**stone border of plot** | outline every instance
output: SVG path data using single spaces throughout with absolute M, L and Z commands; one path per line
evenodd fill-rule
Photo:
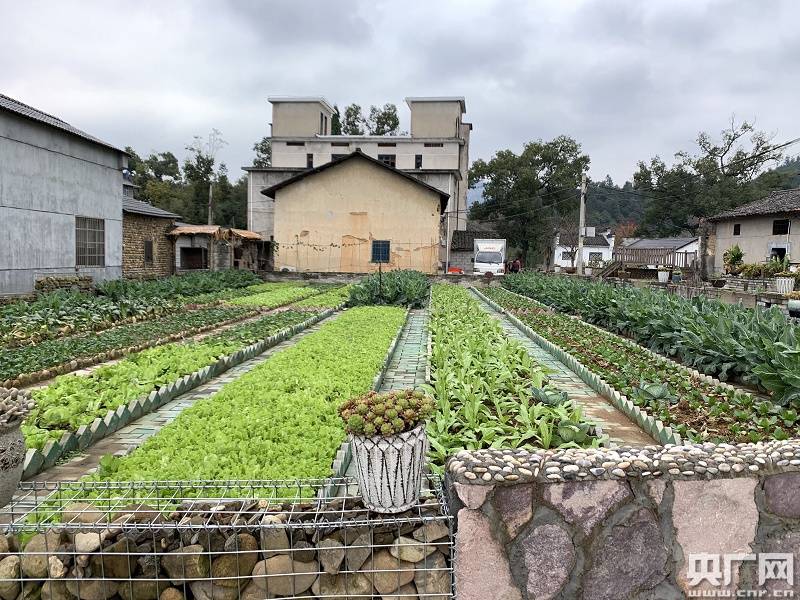
M 631 400 L 607 383 L 604 379 L 592 372 L 572 355 L 557 345 L 544 338 L 505 309 L 473 288 L 474 293 L 494 309 L 503 315 L 523 333 L 541 347 L 549 352 L 578 375 L 589 386 L 629 418 L 659 443 L 680 445 L 682 441 L 681 436 L 660 420 L 654 417 L 634 404 Z
M 431 384 L 431 379 L 432 375 L 431 368 L 432 344 L 432 330 L 430 324 L 431 324 L 432 306 L 432 293 L 433 285 L 429 292 L 428 305 L 427 309 L 428 311 L 428 316 L 426 328 L 427 337 L 426 346 L 426 356 L 425 379 L 425 383 L 429 385 Z
M 3 387 L 27 387 L 53 378 L 59 375 L 68 374 L 80 369 L 90 367 L 111 360 L 121 359 L 131 354 L 198 335 L 223 327 L 241 322 L 262 315 L 265 311 L 254 309 L 240 316 L 216 323 L 191 329 L 129 347 L 111 349 L 92 356 L 77 358 L 43 370 L 19 374 L 14 379 L 10 379 L 3 382 Z M 87 335 L 95 332 L 83 332 L 75 335 Z M 95 333 L 104 333 L 114 328 L 109 328 Z M 151 322 L 155 319 L 140 322 Z M 73 361 L 77 365 L 72 367 Z
M 800 471 L 800 438 L 780 441 L 774 440 L 755 443 L 722 444 L 707 443 L 639 447 L 567 449 L 534 451 L 503 449 L 492 449 L 472 451 L 462 450 L 449 459 L 446 467 L 448 479 L 459 484 L 486 486 L 531 483 L 558 483 L 569 481 L 621 480 L 630 479 L 708 480 L 726 478 L 749 477 L 755 474 L 775 474 Z
M 103 418 L 98 417 L 89 425 L 83 425 L 74 432 L 67 432 L 58 440 L 50 440 L 40 449 L 28 449 L 25 458 L 23 470 L 23 479 L 27 479 L 55 465 L 60 458 L 74 451 L 82 451 L 127 425 L 152 412 L 185 393 L 192 390 L 240 364 L 258 355 L 337 312 L 338 307 L 328 309 L 298 324 L 284 329 L 271 336 L 247 346 L 219 359 L 215 362 L 152 391 L 149 395 L 132 400 L 128 403 L 108 412 Z
M 371 391 L 378 392 L 383 382 L 386 372 L 399 344 L 401 336 L 407 325 L 411 309 L 407 308 L 403 322 L 396 335 L 389 347 L 379 370 L 372 382 Z M 332 473 L 331 478 L 344 478 L 352 460 L 352 454 L 349 442 L 345 439 L 337 452 L 331 467 Z M 330 486 L 326 485 L 320 493 L 328 494 L 330 490 Z

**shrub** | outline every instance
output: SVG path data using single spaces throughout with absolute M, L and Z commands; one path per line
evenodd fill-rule
M 347 432 L 356 435 L 370 436 L 379 435 L 387 436 L 400 434 L 412 430 L 432 414 L 435 406 L 433 399 L 418 391 L 406 390 L 402 391 L 394 391 L 384 394 L 378 394 L 374 391 L 362 396 L 348 400 L 338 409 L 345 424 Z
M 386 272 L 381 275 L 374 273 L 366 277 L 358 284 L 351 287 L 349 304 L 353 306 L 366 305 L 390 305 L 409 306 L 413 308 L 421 308 L 426 302 L 430 288 L 430 283 L 426 275 L 418 271 L 412 270 L 395 270 Z
M 723 261 L 726 273 L 733 274 L 738 274 L 741 270 L 743 263 L 744 254 L 740 247 L 737 244 L 724 251 L 723 256 Z

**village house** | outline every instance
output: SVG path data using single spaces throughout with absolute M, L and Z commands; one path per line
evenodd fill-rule
M 55 276 L 88 276 L 97 281 L 117 278 L 122 275 L 122 231 L 123 171 L 127 166 L 127 153 L 76 128 L 62 120 L 4 95 L 0 95 L 0 218 L 4 225 L 0 234 L 0 295 L 23 294 L 33 292 L 37 279 Z
M 800 245 L 800 188 L 773 191 L 766 197 L 711 217 L 709 221 L 714 224 L 714 271 L 718 273 L 724 270 L 723 253 L 736 244 L 744 252 L 744 261 L 748 263 L 762 263 L 774 258 L 782 259 L 788 256 L 791 263 L 796 264 L 800 263 L 800 254 L 797 250 Z
M 126 194 L 123 200 L 123 251 L 122 272 L 124 277 L 144 279 L 171 276 L 175 271 L 175 244 L 168 234 L 174 227 L 180 216 L 135 199 Z M 125 186 L 127 190 L 131 186 Z
M 255 272 L 272 269 L 272 243 L 264 240 L 259 234 L 251 231 L 224 227 L 217 225 L 196 225 L 178 222 L 166 235 L 174 242 L 175 273 L 203 270 L 216 271 L 228 269 L 237 269 L 250 270 Z
M 261 194 L 274 201 L 274 239 L 278 246 L 275 266 L 276 270 L 362 273 L 375 271 L 381 263 L 388 269 L 414 269 L 427 273 L 434 273 L 438 270 L 441 217 L 449 199 L 447 193 L 358 150 L 303 172 L 263 190 Z
M 584 236 L 583 241 L 582 261 L 584 266 L 588 267 L 608 263 L 612 257 L 612 249 L 614 245 L 614 235 L 608 230 L 597 235 Z M 567 232 L 563 231 L 556 234 L 554 242 L 553 259 L 553 266 L 561 268 L 571 268 L 576 267 L 577 261 L 578 238 L 576 232 Z
M 438 258 L 443 264 L 447 258 L 447 244 L 451 241 L 453 231 L 465 229 L 467 209 L 466 204 L 469 141 L 472 125 L 463 121 L 465 102 L 464 97 L 406 97 L 411 119 L 410 134 L 393 136 L 362 136 L 330 135 L 333 108 L 325 99 L 317 97 L 269 97 L 272 108 L 271 138 L 272 146 L 272 162 L 270 168 L 244 167 L 248 174 L 248 228 L 262 235 L 265 240 L 276 238 L 277 220 L 274 203 L 262 191 L 309 169 L 316 168 L 358 150 L 368 156 L 440 190 L 450 198 L 444 214 Z M 400 180 L 391 177 L 390 185 L 398 185 Z M 414 240 L 408 239 L 404 243 L 412 244 Z

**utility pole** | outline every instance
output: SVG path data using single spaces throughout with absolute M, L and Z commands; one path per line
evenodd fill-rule
M 579 222 L 578 241 L 576 262 L 578 275 L 584 275 L 583 252 L 583 239 L 585 227 L 585 203 L 587 187 L 587 178 L 585 173 L 582 174 L 579 216 Z
M 208 224 L 213 226 L 213 183 L 210 179 L 209 182 L 208 205 Z

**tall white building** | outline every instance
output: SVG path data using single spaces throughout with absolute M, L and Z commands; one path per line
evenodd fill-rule
M 272 146 L 272 165 L 266 168 L 244 167 L 248 174 L 248 229 L 258 232 L 266 239 L 272 239 L 275 229 L 273 200 L 263 195 L 261 191 L 308 169 L 314 168 L 358 150 L 449 194 L 450 198 L 443 218 L 441 261 L 445 263 L 452 232 L 465 229 L 467 180 L 469 161 L 469 140 L 472 124 L 462 121 L 466 110 L 464 97 L 409 97 L 404 99 L 410 110 L 411 134 L 394 136 L 334 135 L 330 133 L 334 108 L 322 97 L 269 97 L 272 108 L 271 138 Z

